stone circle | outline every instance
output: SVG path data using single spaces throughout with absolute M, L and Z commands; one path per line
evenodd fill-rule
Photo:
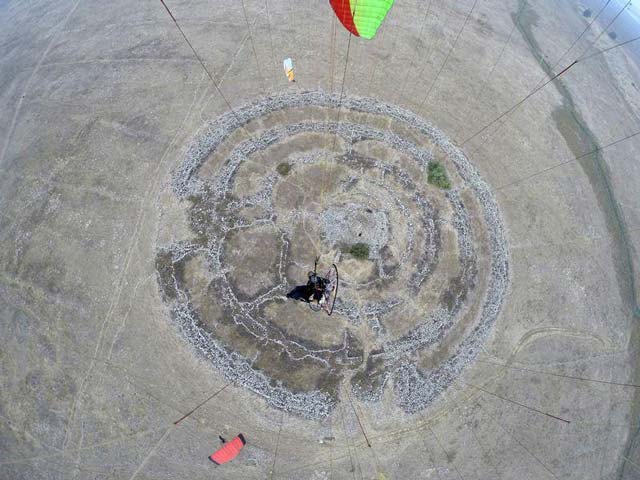
M 172 188 L 187 217 L 190 236 L 159 248 L 156 260 L 159 284 L 177 330 L 196 351 L 229 379 L 263 397 L 273 407 L 312 419 L 327 416 L 346 391 L 364 401 L 379 402 L 387 392 L 407 414 L 422 410 L 450 385 L 482 348 L 504 302 L 509 279 L 508 254 L 502 218 L 490 188 L 464 154 L 439 129 L 407 110 L 375 100 L 314 91 L 265 98 L 214 119 L 200 132 L 173 173 Z M 317 255 L 321 273 L 335 262 L 342 278 L 333 316 L 329 317 L 285 296 L 295 286 L 304 283 Z M 444 191 L 427 182 L 428 165 L 440 161 L 451 178 L 452 188 Z M 369 246 L 369 259 L 355 259 L 348 250 L 356 242 Z

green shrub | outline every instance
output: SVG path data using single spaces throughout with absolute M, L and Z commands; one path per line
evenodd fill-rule
M 443 165 L 438 162 L 430 162 L 428 166 L 428 182 L 440 188 L 445 189 L 451 189 L 451 183 L 448 177 L 445 169 Z
M 276 169 L 279 174 L 284 177 L 284 176 L 288 175 L 291 169 L 291 166 L 286 162 L 284 162 L 277 165 Z
M 350 248 L 349 253 L 354 257 L 358 259 L 369 259 L 369 245 L 365 243 L 354 243 Z

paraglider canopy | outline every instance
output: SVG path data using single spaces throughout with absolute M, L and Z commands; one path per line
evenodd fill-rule
M 394 0 L 330 0 L 330 3 L 336 15 L 346 29 L 355 35 L 368 39 L 372 39 L 375 35 L 379 27 L 393 4 Z

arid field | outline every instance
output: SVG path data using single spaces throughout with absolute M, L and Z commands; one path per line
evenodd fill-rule
M 327 0 L 163 0 L 113 1 L 0 1 L 0 480 L 214 479 L 387 480 L 395 479 L 640 480 L 640 161 L 640 64 L 615 23 L 628 14 L 626 1 L 528 0 L 396 0 L 373 40 L 353 36 L 340 24 Z M 317 273 L 338 276 L 332 314 L 290 297 L 294 288 L 305 284 L 317 258 Z M 240 432 L 248 441 L 236 459 L 218 467 L 207 456 Z M 287 81 L 282 60 L 292 58 L 296 82 Z

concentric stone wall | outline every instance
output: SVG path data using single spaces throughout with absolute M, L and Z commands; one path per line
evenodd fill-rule
M 467 158 L 441 131 L 409 111 L 368 98 L 338 97 L 320 91 L 266 98 L 211 121 L 196 138 L 173 177 L 173 189 L 189 220 L 190 236 L 159 249 L 156 263 L 164 300 L 171 306 L 176 327 L 187 342 L 229 379 L 264 397 L 274 407 L 312 418 L 327 416 L 347 387 L 360 399 L 378 402 L 389 384 L 399 405 L 407 412 L 420 411 L 439 395 L 474 358 L 489 333 L 503 303 L 508 281 L 508 262 L 502 220 L 490 189 Z M 333 316 L 312 312 L 306 304 L 285 298 L 294 285 L 304 284 L 316 256 L 320 256 L 320 272 L 336 262 L 341 278 L 339 295 Z M 427 183 L 427 167 L 432 160 L 442 163 L 450 175 L 453 187 L 446 191 Z M 354 258 L 348 252 L 353 243 L 367 243 L 370 253 L 368 261 Z

